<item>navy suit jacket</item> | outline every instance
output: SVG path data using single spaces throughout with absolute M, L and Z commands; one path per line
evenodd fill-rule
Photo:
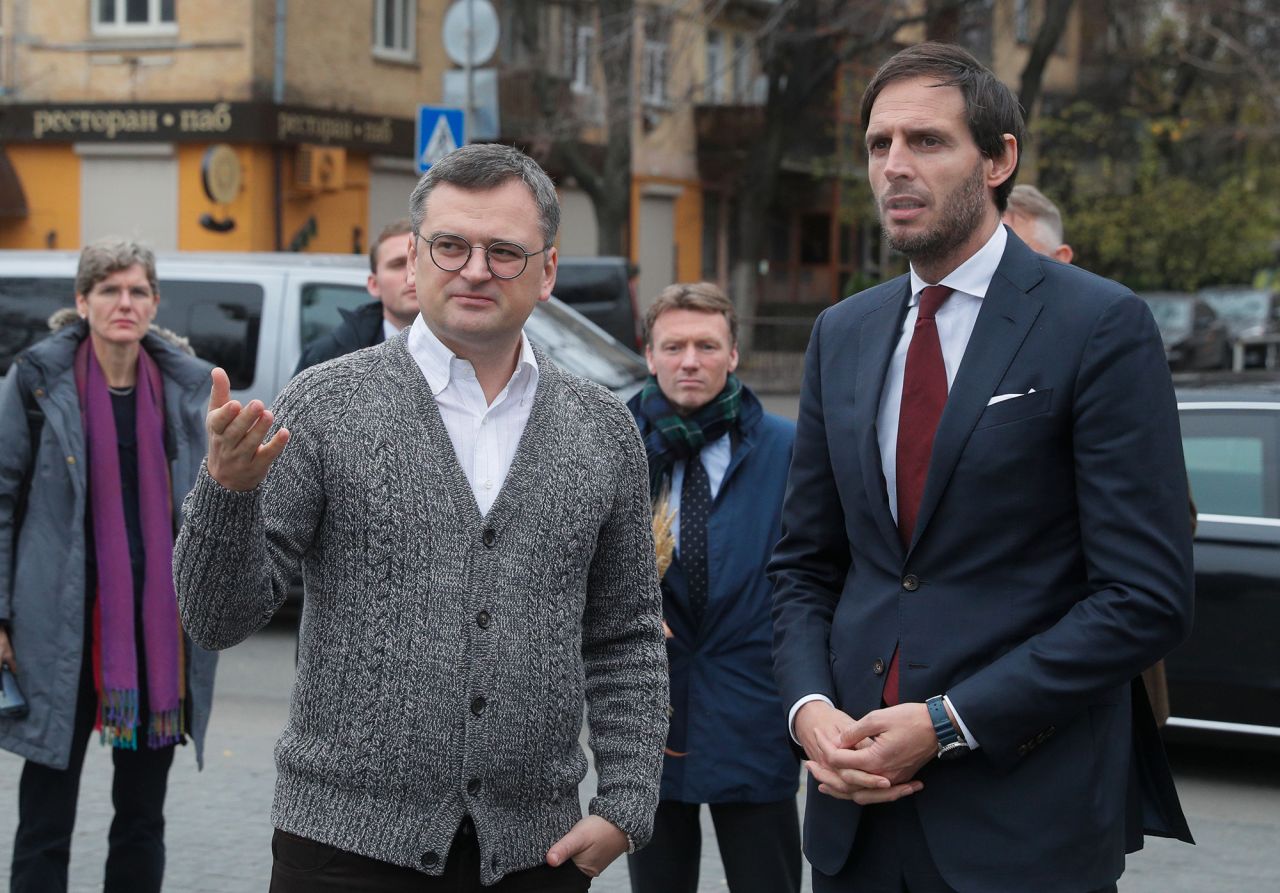
M 1193 584 L 1186 481 L 1175 399 L 1161 341 L 1148 308 L 1123 286 L 1034 254 L 1011 231 L 940 419 L 913 542 L 904 550 L 889 509 L 876 428 L 882 385 L 908 307 L 910 284 L 906 275 L 844 300 L 819 316 L 807 352 L 795 448 L 779 541 L 769 571 L 775 582 L 775 670 L 784 705 L 819 692 L 856 718 L 880 706 L 885 667 L 898 644 L 901 701 L 915 703 L 946 692 L 981 748 L 953 762 L 932 761 L 919 773 L 925 789 L 914 797 L 930 850 L 947 882 L 960 891 L 1084 891 L 1108 885 L 1123 871 L 1124 853 L 1140 847 L 1142 830 L 1190 839 L 1147 702 L 1131 685 L 1136 676 L 1182 641 L 1190 631 Z M 817 870 L 835 875 L 848 858 L 862 808 L 821 794 L 811 779 L 805 822 L 805 852 Z M 1026 395 L 989 405 L 992 396 Z

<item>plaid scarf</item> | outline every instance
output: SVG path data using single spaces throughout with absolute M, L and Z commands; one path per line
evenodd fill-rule
M 648 423 L 644 441 L 649 463 L 651 497 L 656 499 L 676 462 L 696 456 L 705 445 L 737 427 L 742 405 L 743 386 L 734 374 L 730 374 L 723 389 L 714 399 L 690 416 L 680 416 L 664 396 L 655 378 L 650 376 L 638 397 L 636 412 Z

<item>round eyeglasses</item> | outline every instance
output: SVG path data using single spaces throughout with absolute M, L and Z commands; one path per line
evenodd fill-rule
M 431 259 L 438 268 L 447 272 L 455 272 L 467 266 L 474 250 L 485 251 L 487 267 L 495 278 L 507 280 L 518 278 L 526 269 L 529 257 L 545 252 L 549 246 L 533 251 L 527 251 L 518 243 L 503 241 L 493 242 L 487 246 L 470 244 L 459 235 L 445 233 L 429 238 L 419 236 L 428 244 Z

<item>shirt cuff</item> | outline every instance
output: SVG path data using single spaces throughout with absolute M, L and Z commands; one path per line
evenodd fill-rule
M 788 728 L 793 741 L 798 745 L 803 746 L 798 740 L 795 735 L 794 728 L 794 719 L 801 707 L 810 702 L 815 701 L 821 701 L 834 708 L 833 702 L 827 696 L 820 694 L 810 694 L 799 699 L 791 708 L 788 715 Z
M 970 749 L 979 749 L 980 745 L 971 734 L 965 724 L 959 712 L 951 700 L 948 695 L 943 695 L 944 704 L 949 708 L 961 735 Z

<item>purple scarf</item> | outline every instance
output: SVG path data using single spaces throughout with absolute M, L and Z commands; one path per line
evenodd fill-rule
M 74 366 L 88 460 L 88 480 L 98 574 L 93 662 L 103 742 L 119 748 L 138 749 L 140 707 L 134 603 L 135 591 L 124 512 L 115 420 L 107 384 L 88 337 L 77 349 Z M 159 369 L 144 349 L 139 351 L 136 393 L 136 422 L 140 518 L 145 550 L 145 568 L 142 595 L 142 629 L 146 659 L 149 715 L 147 746 L 155 750 L 181 741 L 185 688 L 182 639 L 171 569 L 173 546 L 171 483 L 165 450 L 163 384 Z

